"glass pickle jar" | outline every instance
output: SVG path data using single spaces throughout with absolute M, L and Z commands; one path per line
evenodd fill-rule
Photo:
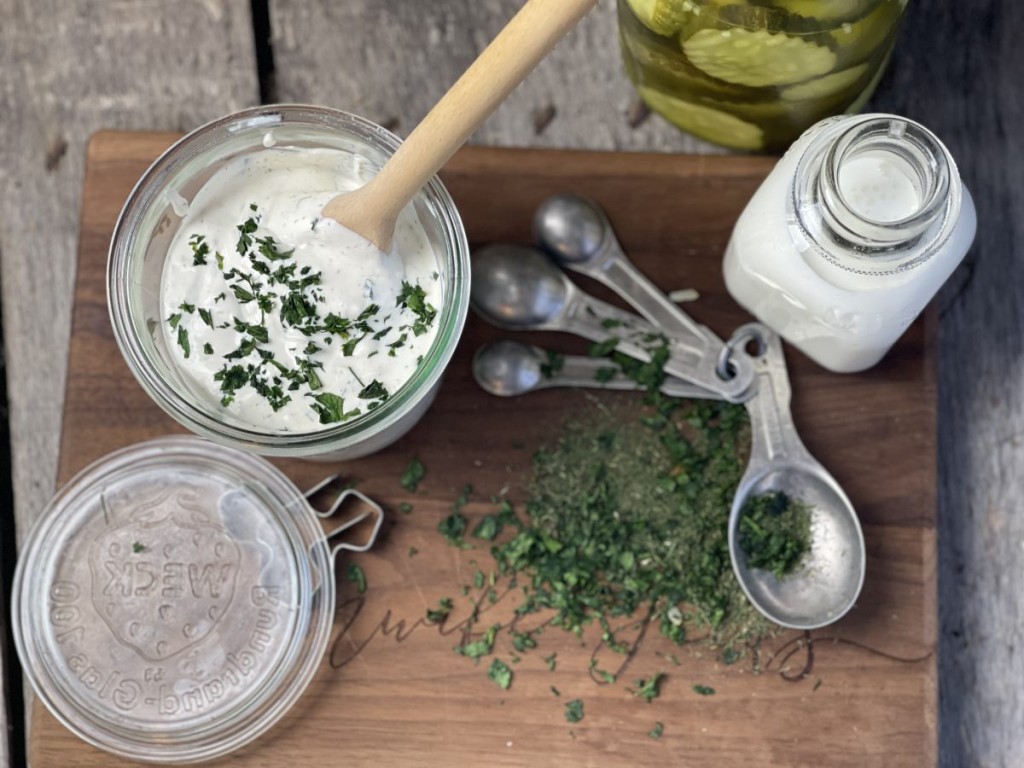
M 172 146 L 147 170 L 127 200 L 114 231 L 108 262 L 108 304 L 116 341 L 135 378 L 158 405 L 182 425 L 200 436 L 259 454 L 327 459 L 351 459 L 377 451 L 398 439 L 419 420 L 435 396 L 467 316 L 470 278 L 468 241 L 453 200 L 436 176 L 420 191 L 411 203 L 435 255 L 441 290 L 436 337 L 409 379 L 380 405 L 355 418 L 319 429 L 303 431 L 272 431 L 258 424 L 246 423 L 228 409 L 202 395 L 176 361 L 173 342 L 162 327 L 166 320 L 161 313 L 161 283 L 169 248 L 180 225 L 183 208 L 221 167 L 242 155 L 259 152 L 267 146 L 334 149 L 351 155 L 357 166 L 375 173 L 397 149 L 401 141 L 382 127 L 352 114 L 316 106 L 276 105 L 245 110 L 203 125 Z
M 679 128 L 711 142 L 738 150 L 778 152 L 785 149 L 809 126 L 830 115 L 858 112 L 872 95 L 891 53 L 907 0 L 618 0 L 620 39 L 625 71 L 647 105 Z

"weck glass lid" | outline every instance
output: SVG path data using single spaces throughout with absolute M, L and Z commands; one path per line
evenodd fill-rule
M 22 550 L 13 585 L 13 625 L 19 656 L 38 696 L 66 727 L 93 745 L 132 759 L 170 764 L 217 758 L 254 739 L 279 719 L 308 685 L 326 646 L 333 614 L 334 588 L 330 551 L 315 514 L 289 479 L 263 459 L 192 437 L 167 437 L 119 450 L 83 470 L 51 501 Z

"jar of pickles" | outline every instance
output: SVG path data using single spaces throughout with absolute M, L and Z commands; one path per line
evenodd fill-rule
M 647 105 L 684 131 L 720 145 L 746 151 L 782 151 L 807 128 L 828 115 L 858 112 L 875 90 L 892 50 L 906 0 L 618 0 L 621 48 L 626 72 Z

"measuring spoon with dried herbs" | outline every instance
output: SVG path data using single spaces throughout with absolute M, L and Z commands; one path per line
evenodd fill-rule
M 720 362 L 720 372 L 726 374 L 730 356 L 752 346 L 746 353 L 754 366 L 756 381 L 753 396 L 745 403 L 751 422 L 751 452 L 733 500 L 729 520 L 729 550 L 735 573 L 747 597 L 766 617 L 781 625 L 798 629 L 813 629 L 835 622 L 853 606 L 863 586 L 865 571 L 865 543 L 855 509 L 837 482 L 805 447 L 799 437 L 790 412 L 791 391 L 781 340 L 768 327 L 755 323 L 741 326 L 733 335 Z M 809 528 L 805 554 L 793 534 Z

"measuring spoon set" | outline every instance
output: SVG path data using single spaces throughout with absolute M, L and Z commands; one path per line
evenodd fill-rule
M 650 348 L 667 342 L 666 376 L 659 389 L 672 397 L 715 399 L 746 405 L 753 429 L 750 457 L 731 506 L 728 531 L 730 553 L 735 574 L 748 598 L 768 619 L 795 629 L 813 629 L 835 622 L 853 606 L 864 581 L 866 547 L 855 511 L 840 486 L 802 444 L 790 412 L 791 391 L 781 340 L 770 328 L 758 323 L 743 325 L 725 342 L 669 299 L 628 259 L 602 209 L 578 196 L 558 195 L 543 202 L 534 216 L 534 232 L 540 249 L 516 245 L 490 245 L 473 253 L 471 305 L 489 323 L 507 330 L 554 330 L 572 333 L 598 343 L 616 338 L 614 350 L 647 362 Z M 636 382 L 618 373 L 612 375 L 605 360 L 580 356 L 558 356 L 560 367 L 550 367 L 551 355 L 542 349 L 509 339 L 481 346 L 474 359 L 474 377 L 485 390 L 499 396 L 513 396 L 548 387 L 567 386 L 628 390 L 641 388 Z M 739 543 L 738 529 L 743 507 L 750 498 L 778 490 L 809 505 L 812 511 L 812 548 L 799 570 L 780 579 L 769 572 L 749 567 Z M 607 285 L 641 314 L 642 318 L 584 293 L 559 267 L 585 275 Z

